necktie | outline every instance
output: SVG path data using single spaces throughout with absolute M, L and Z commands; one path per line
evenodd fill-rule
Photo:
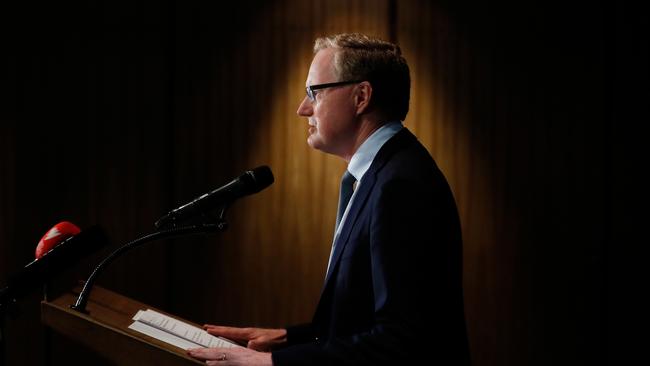
M 353 175 L 346 170 L 346 171 L 342 177 L 339 195 L 338 211 L 336 221 L 334 236 L 331 250 L 326 275 L 326 279 L 329 272 L 332 258 L 337 238 L 337 234 L 338 228 L 354 190 L 354 184 L 356 180 Z
M 346 170 L 342 177 L 341 182 L 337 216 L 335 230 L 335 235 L 345 211 L 353 193 L 353 186 L 356 181 L 355 177 L 348 171 Z

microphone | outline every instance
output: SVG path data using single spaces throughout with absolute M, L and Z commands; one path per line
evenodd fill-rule
M 229 204 L 238 198 L 258 192 L 272 184 L 274 180 L 273 174 L 268 166 L 261 166 L 251 170 L 247 171 L 227 184 L 203 195 L 186 204 L 171 211 L 156 222 L 155 226 L 159 228 L 204 214 L 216 208 Z
M 48 231 L 39 242 L 36 251 L 36 259 L 28 264 L 22 269 L 9 278 L 7 286 L 0 290 L 0 305 L 8 300 L 27 294 L 31 289 L 45 283 L 54 276 L 73 266 L 77 262 L 107 245 L 108 239 L 103 229 L 96 226 L 82 231 L 73 224 L 66 222 L 61 222 Z
M 41 239 L 38 244 L 35 251 L 35 259 L 39 259 L 61 242 L 70 237 L 78 234 L 81 230 L 75 225 L 66 221 L 64 221 L 57 224 L 45 233 L 45 234 Z

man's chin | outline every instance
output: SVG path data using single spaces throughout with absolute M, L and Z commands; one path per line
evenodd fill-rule
M 322 142 L 314 135 L 310 135 L 307 140 L 307 144 L 312 148 L 317 150 L 321 150 L 322 148 Z
M 332 148 L 333 146 L 326 144 L 317 134 L 313 134 L 308 137 L 307 142 L 309 146 L 313 149 L 318 150 L 324 153 L 339 156 L 341 156 Z

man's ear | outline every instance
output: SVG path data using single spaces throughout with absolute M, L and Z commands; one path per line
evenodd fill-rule
M 356 114 L 360 115 L 369 111 L 370 102 L 372 97 L 372 85 L 368 81 L 364 81 L 355 86 L 355 100 Z

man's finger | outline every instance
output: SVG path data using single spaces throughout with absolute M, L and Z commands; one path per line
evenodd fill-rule
M 221 336 L 237 340 L 248 340 L 250 332 L 246 329 L 240 328 L 221 326 L 209 326 L 204 328 L 207 332 L 213 335 Z
M 202 360 L 214 360 L 219 358 L 225 353 L 223 348 L 196 348 L 194 349 L 188 349 L 187 354 L 192 357 Z

